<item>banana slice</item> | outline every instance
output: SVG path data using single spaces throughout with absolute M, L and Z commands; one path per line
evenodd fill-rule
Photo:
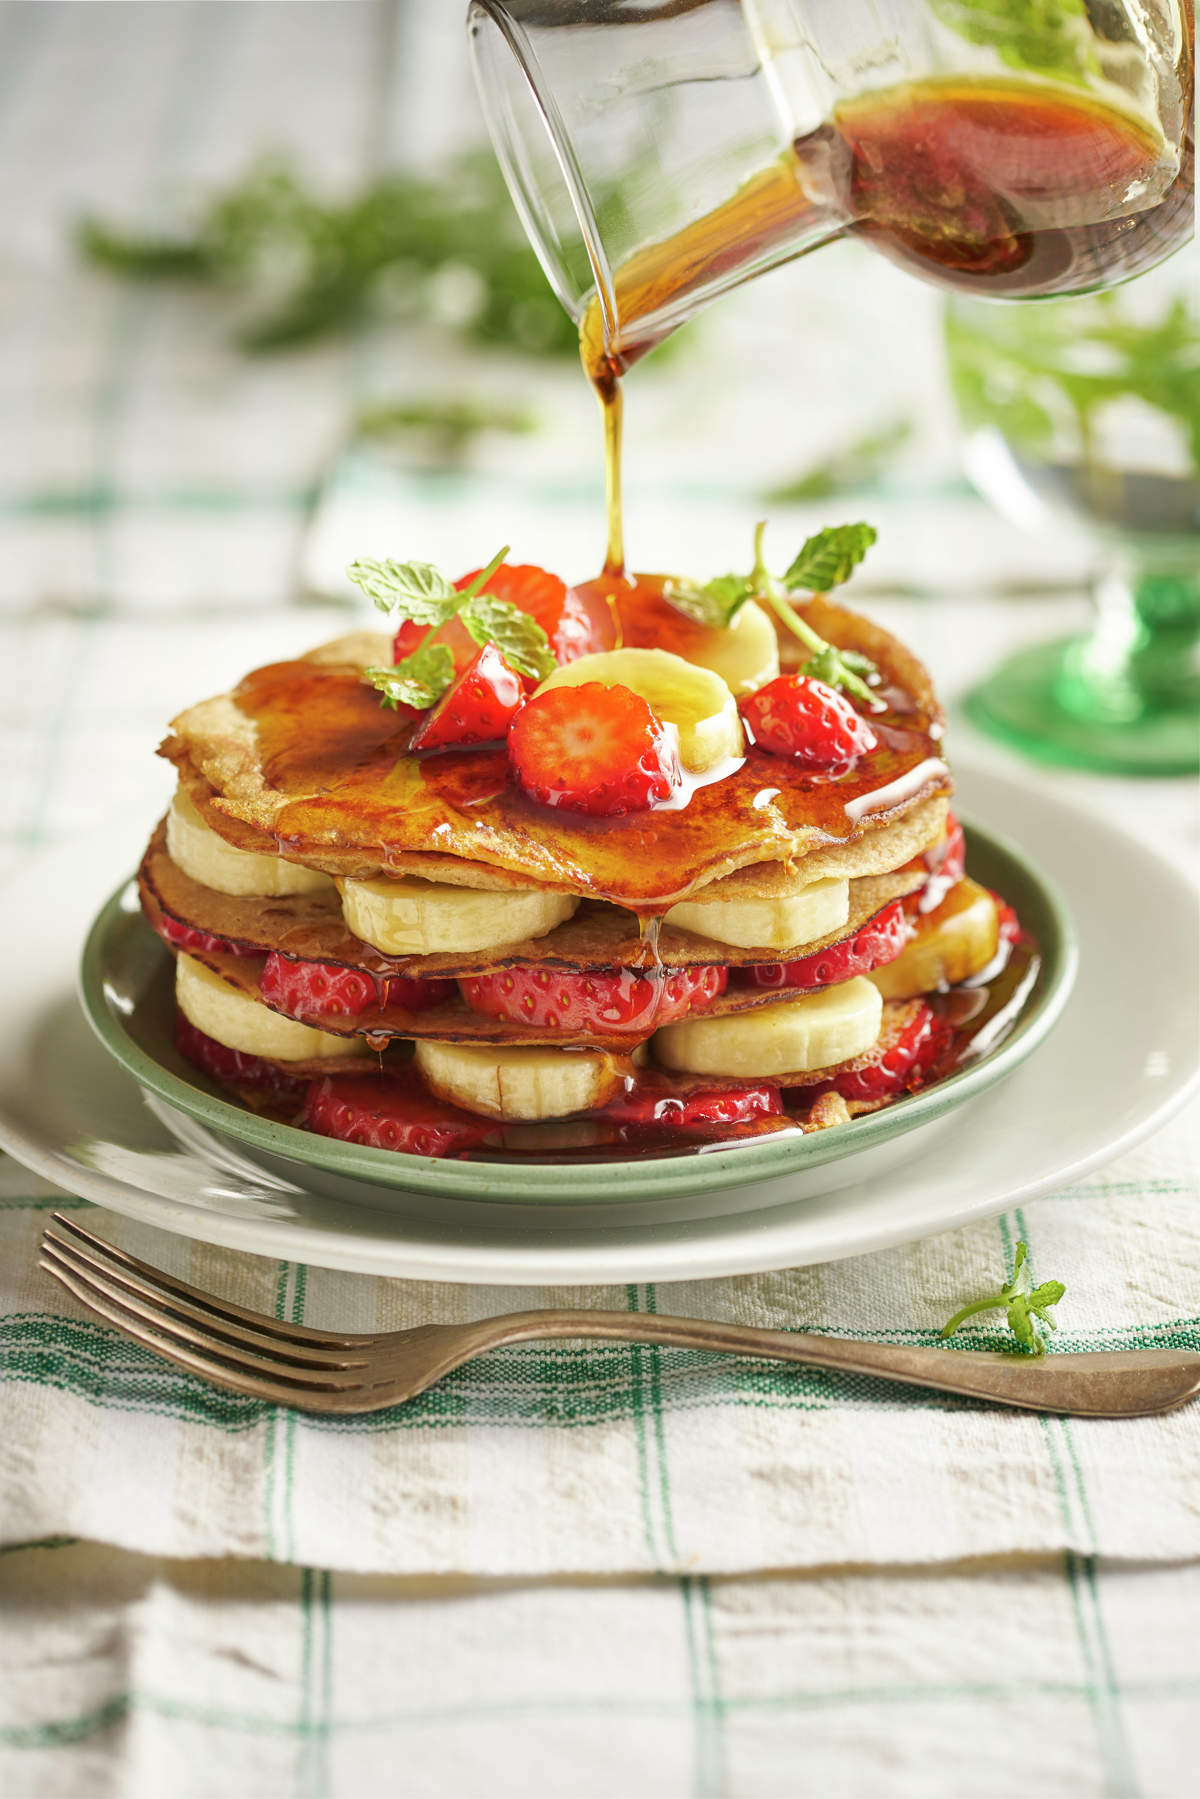
M 749 1079 L 821 1070 L 865 1053 L 878 1039 L 882 1016 L 882 998 L 877 988 L 861 976 L 852 980 L 797 999 L 785 1000 L 747 1013 L 687 1021 L 660 1029 L 652 1040 L 653 1054 L 662 1065 L 683 1072 L 741 1077 Z
M 280 896 L 321 891 L 333 887 L 329 875 L 284 860 L 279 856 L 237 849 L 226 842 L 205 823 L 184 789 L 180 786 L 171 800 L 166 823 L 167 852 L 183 873 L 204 886 L 235 896 Z
M 536 890 L 482 891 L 429 882 L 413 876 L 364 880 L 345 879 L 339 882 L 346 927 L 356 936 L 387 955 L 411 955 L 489 950 L 544 936 L 575 912 L 580 902 L 575 897 Z
M 849 917 L 849 881 L 828 878 L 797 887 L 792 894 L 768 899 L 685 901 L 674 905 L 665 915 L 666 922 L 715 941 L 750 949 L 792 949 L 814 942 L 845 925 Z
M 871 972 L 870 978 L 886 1000 L 900 1000 L 943 989 L 978 973 L 996 956 L 999 942 L 998 913 L 991 893 L 968 878 L 960 879 L 937 908 L 918 922 L 917 934 L 895 961 Z
M 486 1116 L 507 1120 L 531 1120 L 561 1117 L 603 1105 L 618 1089 L 622 1077 L 609 1058 L 599 1053 L 548 1047 L 494 1047 L 418 1040 L 415 1046 L 415 1064 L 436 1096 Z
M 742 698 L 778 676 L 780 670 L 778 640 L 773 622 L 763 608 L 752 600 L 741 606 L 728 628 L 698 631 L 687 640 L 688 660 L 713 671 L 724 680 L 736 698 Z
M 176 1000 L 185 1018 L 198 1029 L 230 1049 L 283 1062 L 356 1055 L 361 1050 L 360 1038 L 333 1036 L 283 1016 L 226 984 L 204 965 L 185 954 L 179 954 L 176 969 Z
M 557 688 L 594 682 L 628 687 L 643 697 L 661 721 L 675 725 L 683 768 L 698 774 L 744 754 L 744 741 L 736 702 L 726 683 L 716 674 L 668 651 L 650 648 L 629 648 L 586 655 L 555 670 L 538 688 L 538 694 Z

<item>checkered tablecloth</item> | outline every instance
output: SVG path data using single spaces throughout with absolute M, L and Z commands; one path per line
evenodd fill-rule
M 0 1165 L 0 1790 L 13 1795 L 346 1799 L 377 1795 L 890 1796 L 1008 1795 L 1015 1786 L 1101 1799 L 1184 1799 L 1200 1760 L 1200 1412 L 1118 1425 L 1026 1419 L 832 1376 L 622 1346 L 521 1346 L 465 1370 L 405 1411 L 330 1425 L 212 1392 L 88 1319 L 35 1271 L 37 1232 L 56 1196 L 12 1162 Z M 334 185 L 395 157 L 436 160 L 475 126 L 453 5 L 8 5 L 0 9 L 0 543 L 0 865 L 140 802 L 152 818 L 170 785 L 152 750 L 170 713 L 250 667 L 345 628 L 334 587 L 347 533 L 395 532 L 413 552 L 469 567 L 499 540 L 575 575 L 596 560 L 599 445 L 590 401 L 574 373 L 468 354 L 445 334 L 379 332 L 256 363 L 229 350 L 230 303 L 186 291 L 121 289 L 72 261 L 64 225 L 90 204 L 144 223 L 243 168 L 256 150 L 289 145 Z M 733 373 L 708 395 L 685 361 L 631 391 L 633 539 L 656 564 L 735 565 L 765 485 L 801 460 L 801 416 L 827 432 L 907 410 L 918 419 L 913 451 L 891 486 L 837 505 L 882 525 L 872 580 L 881 618 L 925 654 L 951 694 L 1014 642 L 1065 628 L 1083 615 L 1081 546 L 1065 538 L 1019 541 L 955 480 L 931 298 L 880 266 L 866 284 L 839 250 L 733 301 L 705 326 Z M 573 1300 L 930 1342 L 949 1310 L 1002 1275 L 1018 1234 L 1029 1239 L 1038 1275 L 1064 1278 L 1063 1347 L 1200 1341 L 1200 1134 L 1194 1113 L 1071 1192 L 941 1238 L 840 1265 L 692 1285 L 523 1293 L 383 1281 L 238 1256 L 90 1211 L 101 1233 L 244 1303 L 321 1325 L 384 1326 Z M 481 446 L 464 472 L 388 479 L 365 497 L 356 458 L 337 460 L 352 409 L 364 396 L 429 389 L 433 370 L 447 387 L 534 397 L 547 426 L 526 444 Z M 1197 822 L 1178 788 L 1072 779 L 1061 786 L 1196 854 Z M 821 343 L 820 355 L 796 355 L 797 312 Z M 797 511 L 775 527 L 799 532 L 825 517 Z

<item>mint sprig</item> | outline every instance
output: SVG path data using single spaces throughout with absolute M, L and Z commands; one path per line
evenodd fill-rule
M 864 655 L 836 648 L 825 640 L 788 604 L 787 595 L 797 591 L 826 592 L 846 581 L 878 537 L 874 527 L 862 522 L 825 528 L 807 539 L 782 578 L 772 577 L 765 564 L 763 552 L 764 520 L 755 527 L 755 564 L 749 575 L 726 574 L 701 585 L 675 581 L 667 582 L 664 596 L 689 618 L 711 628 L 728 628 L 743 605 L 752 599 L 768 606 L 784 627 L 800 639 L 812 654 L 799 672 L 854 695 L 875 710 L 884 709 L 867 683 L 880 679 L 876 665 Z
M 439 700 L 454 680 L 454 656 L 446 645 L 423 643 L 411 654 L 393 666 L 368 667 L 364 672 L 364 679 L 380 693 L 384 705 L 394 709 L 401 705 L 418 710 L 428 710 Z
M 434 565 L 427 562 L 361 559 L 348 566 L 348 575 L 371 598 L 377 608 L 399 622 L 413 622 L 426 627 L 426 635 L 411 654 L 391 667 L 367 667 L 362 678 L 379 692 L 385 705 L 428 710 L 441 699 L 454 680 L 455 660 L 449 646 L 431 641 L 438 630 L 456 616 L 475 642 L 482 646 L 492 642 L 515 670 L 531 679 L 544 679 L 557 664 L 545 632 L 535 619 L 511 603 L 486 593 L 486 585 L 510 551 L 505 545 L 461 591 Z
M 1044 1354 L 1047 1346 L 1047 1332 L 1058 1328 L 1051 1308 L 1065 1295 L 1065 1285 L 1058 1281 L 1047 1281 L 1032 1289 L 1027 1259 L 1028 1253 L 1025 1241 L 1018 1241 L 1011 1280 L 996 1293 L 964 1305 L 947 1323 L 939 1334 L 943 1340 L 953 1335 L 967 1319 L 985 1311 L 1003 1309 L 1006 1313 L 1008 1326 L 1022 1347 L 1036 1355 Z

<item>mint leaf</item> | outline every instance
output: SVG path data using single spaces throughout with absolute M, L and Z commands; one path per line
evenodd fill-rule
M 997 1293 L 967 1304 L 949 1320 L 940 1333 L 943 1340 L 953 1335 L 967 1319 L 984 1311 L 1003 1309 L 1010 1329 L 1022 1348 L 1036 1355 L 1042 1355 L 1047 1347 L 1045 1329 L 1054 1330 L 1058 1325 L 1048 1309 L 1064 1296 L 1065 1285 L 1057 1281 L 1047 1281 L 1030 1291 L 1026 1243 L 1017 1241 L 1012 1277 Z
M 714 579 L 702 586 L 676 581 L 668 581 L 664 589 L 664 597 L 693 621 L 711 628 L 727 628 L 744 603 L 754 597 L 755 590 L 752 578 L 729 574 Z
M 360 559 L 348 566 L 347 575 L 371 598 L 378 609 L 402 619 L 433 627 L 446 622 L 457 610 L 460 598 L 453 585 L 434 565 L 417 561 L 402 563 L 391 560 Z
M 1030 1308 L 1040 1315 L 1044 1315 L 1047 1309 L 1061 1300 L 1065 1292 L 1065 1285 L 1058 1281 L 1048 1281 L 1031 1291 L 1028 1297 Z
M 1041 1353 L 1042 1345 L 1035 1332 L 1025 1295 L 1016 1295 L 1009 1303 L 1006 1316 L 1009 1328 L 1022 1346 L 1036 1353 Z
M 783 585 L 789 591 L 804 590 L 824 593 L 845 582 L 877 539 L 877 531 L 868 524 L 861 522 L 826 528 L 807 540 L 783 577 Z
M 439 700 L 454 680 L 454 659 L 451 650 L 444 644 L 423 643 L 410 655 L 392 667 L 367 667 L 362 677 L 381 694 L 384 705 L 394 708 L 401 704 L 419 710 L 428 710 Z
M 481 592 L 468 599 L 457 616 L 475 641 L 481 645 L 492 642 L 515 670 L 531 679 L 544 680 L 557 665 L 546 634 L 537 621 L 514 605 Z

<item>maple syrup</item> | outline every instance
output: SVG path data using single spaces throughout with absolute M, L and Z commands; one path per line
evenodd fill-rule
M 752 178 L 731 199 L 667 240 L 644 247 L 614 272 L 615 325 L 593 298 L 581 323 L 581 356 L 604 412 L 608 538 L 605 573 L 616 576 L 624 567 L 620 495 L 621 376 L 689 315 L 691 297 L 754 273 L 767 255 L 797 241 L 812 244 L 814 226 L 827 221 L 830 235 L 858 235 L 899 265 L 936 284 L 993 297 L 1026 298 L 1068 294 L 1113 284 L 1156 264 L 1192 233 L 1194 150 L 1189 128 L 1180 160 L 1148 126 L 1087 93 L 1029 78 L 991 79 L 934 78 L 870 93 L 839 105 L 828 121 Z
M 622 905 L 645 920 L 661 914 L 706 876 L 756 860 L 785 860 L 799 832 L 812 845 L 847 841 L 865 811 L 897 808 L 950 789 L 948 770 L 939 753 L 941 721 L 895 680 L 883 689 L 888 709 L 871 718 L 879 745 L 844 774 L 816 772 L 747 744 L 744 759 L 719 780 L 693 785 L 683 806 L 670 803 L 614 817 L 590 817 L 538 805 L 514 783 L 505 750 L 488 746 L 419 756 L 408 753 L 409 720 L 385 707 L 352 667 L 295 661 L 272 664 L 247 675 L 236 692 L 237 706 L 255 721 L 265 781 L 289 797 L 271 828 L 284 853 L 318 855 L 321 843 L 353 842 L 387 868 L 407 852 L 432 850 L 511 868 L 533 879 Z M 661 577 L 610 583 L 623 635 L 684 642 L 690 625 L 663 599 Z M 839 610 L 825 605 L 822 624 Z

